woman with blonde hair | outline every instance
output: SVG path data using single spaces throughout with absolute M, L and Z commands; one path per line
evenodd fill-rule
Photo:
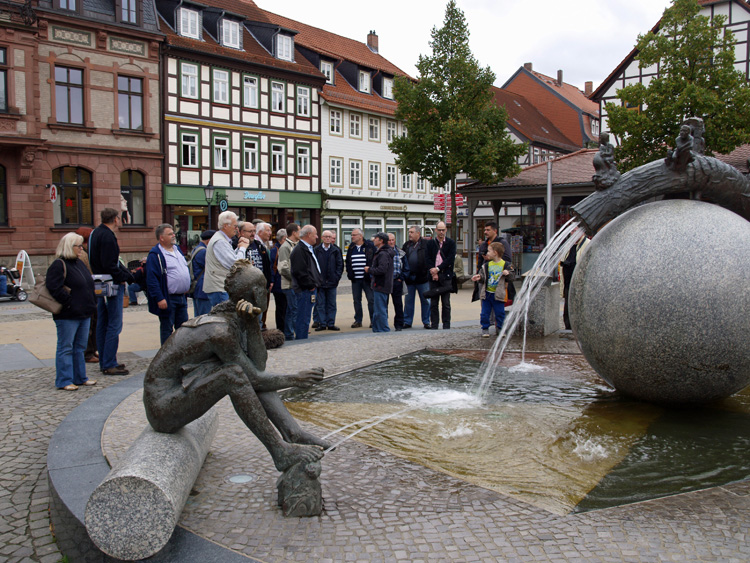
M 80 385 L 90 386 L 95 385 L 96 381 L 87 379 L 84 354 L 88 338 L 90 317 L 96 309 L 96 302 L 93 279 L 85 263 L 79 259 L 83 251 L 83 237 L 75 233 L 67 233 L 62 238 L 56 250 L 55 257 L 47 272 L 46 286 L 50 293 L 63 307 L 61 311 L 53 316 L 57 329 L 56 374 L 55 386 L 59 389 L 70 391 L 77 390 Z

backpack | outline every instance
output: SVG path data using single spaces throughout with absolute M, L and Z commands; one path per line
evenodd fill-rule
M 188 292 L 191 297 L 194 294 L 197 283 L 203 276 L 205 272 L 205 268 L 197 278 L 195 277 L 194 272 L 193 261 L 198 252 L 207 250 L 206 246 L 199 246 L 192 251 L 190 257 L 188 261 L 188 267 L 190 275 L 191 282 L 190 287 Z

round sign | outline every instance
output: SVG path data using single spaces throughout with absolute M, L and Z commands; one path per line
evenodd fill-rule
M 55 184 L 51 184 L 50 187 L 50 193 L 49 198 L 52 203 L 56 202 L 58 196 L 58 192 L 57 187 Z
M 219 207 L 222 212 L 227 211 L 228 207 L 228 202 L 226 199 L 223 199 L 219 200 Z

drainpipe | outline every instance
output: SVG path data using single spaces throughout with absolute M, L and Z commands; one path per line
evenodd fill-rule
M 546 214 L 547 218 L 546 225 L 546 241 L 545 248 L 550 242 L 554 234 L 554 215 L 552 191 L 552 160 L 547 160 L 547 210 Z

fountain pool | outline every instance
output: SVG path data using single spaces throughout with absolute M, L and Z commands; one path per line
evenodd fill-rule
M 418 352 L 331 378 L 309 390 L 289 390 L 284 397 L 293 416 L 335 431 L 328 439 L 335 443 L 365 426 L 375 424 L 357 435 L 356 440 L 491 490 L 507 494 L 558 514 L 609 507 L 750 479 L 750 388 L 732 397 L 700 407 L 666 408 L 625 398 L 601 381 L 581 355 L 538 354 L 526 353 L 526 365 L 519 366 L 520 354 L 506 354 L 498 367 L 492 384 L 480 402 L 471 387 L 487 352 L 474 350 L 434 350 Z M 334 456 L 346 450 L 344 446 L 326 455 Z

